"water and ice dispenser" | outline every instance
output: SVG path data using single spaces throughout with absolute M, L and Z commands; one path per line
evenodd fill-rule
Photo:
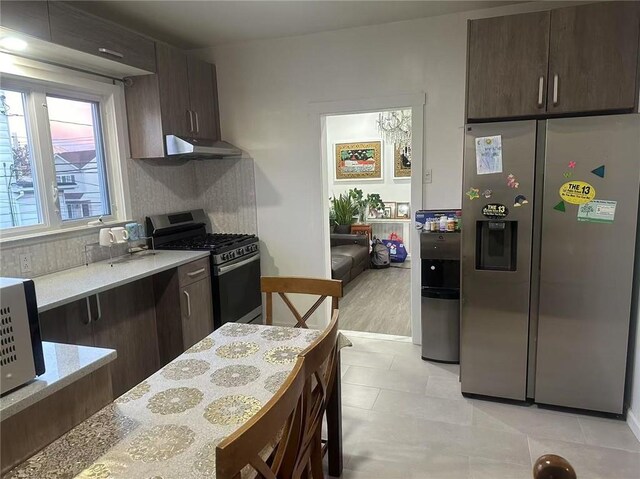
M 423 231 L 420 235 L 422 281 L 421 285 L 422 345 L 422 359 L 431 360 L 452 363 L 459 363 L 460 313 L 460 232 L 429 232 Z
M 499 221 L 489 220 L 489 221 L 476 221 L 476 270 L 512 271 L 516 271 L 517 247 L 517 221 Z

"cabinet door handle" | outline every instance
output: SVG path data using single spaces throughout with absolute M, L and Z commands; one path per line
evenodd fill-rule
M 187 302 L 187 317 L 190 318 L 191 316 L 191 308 L 190 297 L 189 293 L 185 290 L 183 290 L 183 292 L 186 298 Z
M 554 106 L 558 104 L 558 93 L 559 79 L 559 75 L 555 73 L 553 81 L 553 104 Z
M 89 325 L 92 321 L 92 316 L 90 302 L 90 297 L 86 297 L 86 301 L 87 307 L 88 318 L 87 322 L 83 322 L 81 319 L 82 324 L 87 325 Z
M 196 133 L 199 133 L 199 119 L 198 112 L 196 111 L 194 111 L 195 117 L 195 123 Z
M 99 293 L 98 293 L 94 296 L 96 296 L 97 312 L 97 316 L 95 320 L 93 321 L 97 321 L 100 320 L 102 316 L 100 299 L 99 297 Z
M 124 58 L 124 54 L 121 53 L 117 51 L 112 50 L 105 48 L 98 48 L 99 53 L 100 53 L 113 56 L 119 58 Z
M 192 134 L 194 131 L 194 127 L 193 112 L 190 110 L 186 110 L 188 116 L 188 120 L 190 125 L 190 128 L 189 130 Z
M 187 273 L 187 276 L 192 277 L 194 277 L 203 273 L 207 270 L 204 267 L 197 270 L 190 272 Z
M 544 80 L 544 76 L 540 76 L 539 78 L 538 93 L 538 106 L 539 108 L 543 106 L 543 100 Z

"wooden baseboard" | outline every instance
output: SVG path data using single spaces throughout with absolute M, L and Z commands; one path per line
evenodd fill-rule
M 2 475 L 27 459 L 108 404 L 113 401 L 113 397 L 110 365 L 105 365 L 95 371 L 1 422 L 0 427 L 0 443 L 1 471 Z

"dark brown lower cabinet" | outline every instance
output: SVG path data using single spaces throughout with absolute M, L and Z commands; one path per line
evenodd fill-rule
M 191 347 L 213 331 L 213 321 L 212 294 L 210 278 L 207 278 L 190 284 L 181 288 L 181 318 L 183 337 L 183 345 L 185 349 Z
M 88 346 L 94 346 L 93 332 L 93 328 L 89 319 L 88 303 L 95 309 L 96 301 L 94 297 L 90 297 L 79 300 L 73 302 L 39 314 L 40 327 L 42 339 L 45 341 Z
M 209 259 L 205 258 L 182 266 L 176 270 L 166 271 L 154 276 L 154 287 L 156 299 L 156 314 L 161 365 L 166 364 L 213 331 L 213 315 L 211 281 L 209 267 Z
M 44 341 L 48 341 L 99 347 L 117 350 L 117 358 L 111 364 L 112 389 L 114 397 L 119 396 L 158 370 L 160 366 L 159 360 L 153 284 L 153 278 L 149 277 L 68 304 L 40 314 L 41 335 Z
M 119 396 L 157 371 L 160 367 L 159 358 L 153 287 L 153 279 L 150 277 L 97 294 L 100 307 L 94 311 L 93 330 L 94 346 L 116 349 L 118 358 L 112 363 L 112 378 L 114 398 Z

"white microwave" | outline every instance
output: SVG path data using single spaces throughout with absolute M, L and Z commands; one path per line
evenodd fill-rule
M 45 372 L 45 367 L 39 323 L 35 287 L 32 280 L 12 278 L 0 278 L 0 394 L 4 394 L 30 381 Z

